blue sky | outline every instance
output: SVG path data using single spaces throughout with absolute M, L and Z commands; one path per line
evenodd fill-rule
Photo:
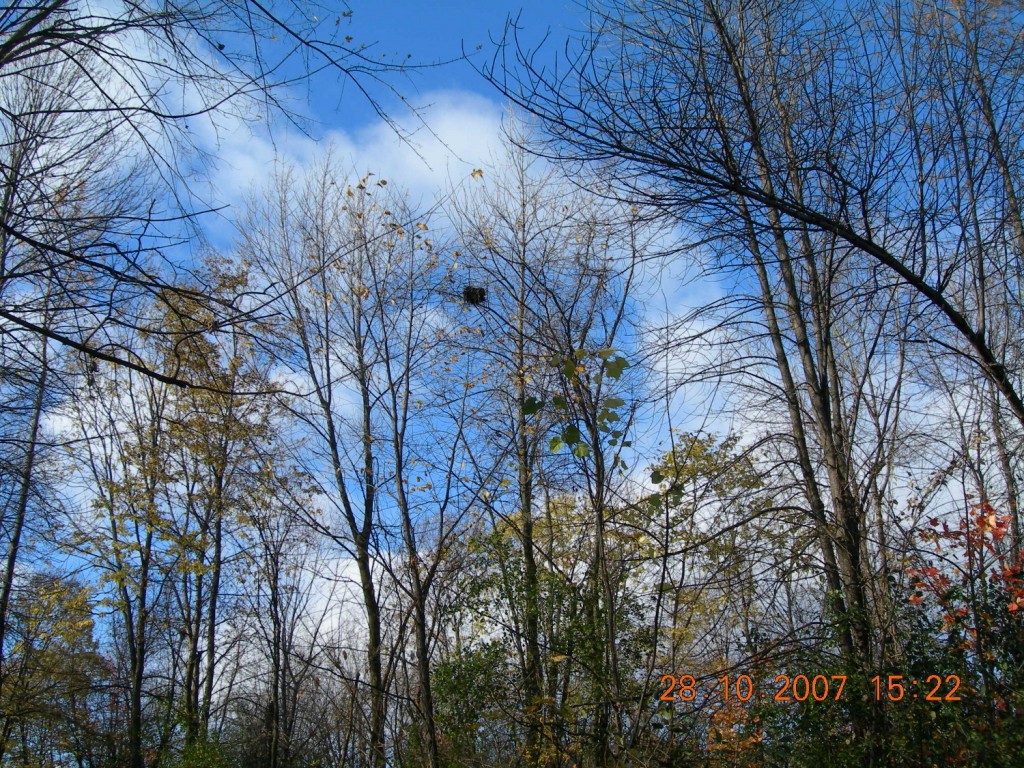
M 555 50 L 571 31 L 584 27 L 586 13 L 577 0 L 532 0 L 516 3 L 467 2 L 463 0 L 445 0 L 441 2 L 371 2 L 356 0 L 351 5 L 352 15 L 342 22 L 343 35 L 352 37 L 352 44 L 366 44 L 373 57 L 392 62 L 408 61 L 419 66 L 404 76 L 392 76 L 389 81 L 404 96 L 415 103 L 438 91 L 466 91 L 497 99 L 495 92 L 474 70 L 470 63 L 460 59 L 464 48 L 480 64 L 489 61 L 494 49 L 493 41 L 501 36 L 507 19 L 518 18 L 522 39 L 531 45 L 539 44 L 547 34 L 551 50 Z M 375 118 L 366 102 L 354 87 L 346 86 L 342 91 L 329 87 L 333 74 L 315 81 L 310 106 L 313 113 L 327 125 L 352 129 Z M 398 104 L 381 88 L 379 92 L 388 109 L 398 109 Z
M 508 107 L 499 93 L 473 69 L 489 62 L 509 17 L 517 20 L 520 41 L 531 48 L 544 43 L 544 56 L 561 55 L 568 37 L 578 37 L 588 26 L 588 15 L 580 0 L 531 0 L 503 5 L 450 0 L 432 3 L 351 1 L 351 16 L 340 18 L 338 37 L 352 36 L 351 45 L 365 43 L 375 58 L 423 65 L 394 76 L 371 92 L 407 135 L 405 142 L 374 112 L 366 97 L 334 70 L 327 70 L 289 89 L 289 107 L 310 119 L 301 128 L 270 114 L 272 129 L 263 121 L 230 123 L 204 142 L 216 158 L 216 167 L 209 181 L 212 204 L 226 206 L 220 216 L 207 219 L 205 228 L 213 244 L 230 251 L 237 234 L 232 218 L 243 209 L 246 196 L 268 184 L 276 162 L 293 165 L 300 174 L 329 149 L 354 180 L 370 172 L 407 192 L 413 207 L 425 211 L 447 191 L 467 181 L 475 168 L 487 168 L 492 157 L 500 153 L 500 130 Z M 649 307 L 655 314 L 676 311 L 721 290 L 705 281 L 697 288 L 672 280 L 656 289 Z M 413 117 L 388 86 L 422 111 Z M 464 49 L 472 54 L 474 62 L 459 60 Z M 698 402 L 706 395 L 689 392 L 689 401 Z
M 520 40 L 532 47 L 546 40 L 545 50 L 551 54 L 561 51 L 568 36 L 586 26 L 586 12 L 577 0 L 535 0 L 506 4 L 475 3 L 456 0 L 430 3 L 353 1 L 348 7 L 352 15 L 322 19 L 321 35 L 336 33 L 339 42 L 351 36 L 350 46 L 365 44 L 370 58 L 416 65 L 405 71 L 388 73 L 383 83 L 364 77 L 361 82 L 405 133 L 405 142 L 375 113 L 369 99 L 335 69 L 328 68 L 275 93 L 300 120 L 295 123 L 256 104 L 244 120 L 231 114 L 193 122 L 194 138 L 213 160 L 208 179 L 197 179 L 193 190 L 210 208 L 221 208 L 221 214 L 205 218 L 204 227 L 215 246 L 229 249 L 233 234 L 231 223 L 247 195 L 269 181 L 275 162 L 304 168 L 330 147 L 357 176 L 370 171 L 399 184 L 425 204 L 443 188 L 486 163 L 497 143 L 506 105 L 499 93 L 473 69 L 490 61 L 508 18 L 518 19 Z M 295 56 L 286 74 L 299 75 L 300 57 Z M 461 58 L 464 47 L 473 57 L 472 63 Z

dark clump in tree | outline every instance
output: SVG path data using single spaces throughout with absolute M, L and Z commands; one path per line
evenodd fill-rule
M 486 290 L 484 287 L 470 284 L 465 286 L 462 294 L 464 301 L 468 304 L 475 306 L 480 306 L 486 302 Z

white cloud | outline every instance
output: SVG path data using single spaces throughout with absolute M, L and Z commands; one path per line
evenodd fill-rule
M 432 192 L 443 187 L 450 178 L 457 179 L 467 175 L 475 168 L 485 164 L 500 142 L 502 111 L 497 103 L 475 94 L 456 91 L 442 91 L 428 98 L 429 106 L 425 107 L 418 117 L 408 117 L 399 122 L 399 128 L 406 138 L 399 137 L 391 127 L 379 122 L 357 135 L 353 143 L 355 151 L 351 159 L 357 171 L 371 170 L 395 181 L 415 194 Z
M 413 201 L 430 202 L 451 179 L 458 180 L 485 164 L 500 142 L 502 108 L 498 103 L 469 92 L 444 91 L 433 94 L 418 115 L 406 115 L 396 121 L 399 131 L 381 120 L 354 130 L 331 129 L 318 141 L 291 127 L 267 130 L 265 124 L 248 122 L 239 118 L 219 118 L 216 124 L 210 120 L 198 121 L 193 130 L 197 143 L 215 159 L 209 178 L 207 198 L 217 205 L 227 205 L 226 218 L 231 219 L 239 212 L 248 194 L 268 182 L 276 163 L 295 166 L 300 172 L 311 165 L 318 155 L 330 147 L 341 168 L 350 168 L 356 176 L 372 172 L 406 189 Z

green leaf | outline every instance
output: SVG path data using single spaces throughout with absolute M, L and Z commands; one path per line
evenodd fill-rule
M 564 446 L 564 442 L 560 436 L 554 436 L 549 442 L 549 450 L 553 453 L 557 453 Z
M 562 366 L 562 372 L 568 379 L 575 375 L 576 371 L 576 362 L 572 359 L 566 359 Z
M 651 474 L 651 482 L 654 484 L 660 484 L 665 480 L 665 476 L 658 470 L 653 470 Z
M 596 351 L 595 355 L 602 360 L 606 361 L 614 355 L 616 350 L 610 347 L 608 348 L 604 348 Z
M 562 438 L 566 444 L 575 446 L 581 439 L 581 434 L 578 428 L 574 425 L 568 425 L 563 431 Z
M 554 407 L 558 410 L 566 410 L 568 406 L 566 401 L 564 397 L 559 396 L 555 396 L 552 401 Z
M 523 414 L 528 416 L 536 413 L 542 409 L 545 403 L 530 395 L 525 401 L 523 407 Z
M 610 397 L 605 399 L 604 404 L 605 409 L 616 409 L 625 405 L 625 401 L 623 399 L 615 397 Z
M 618 356 L 605 363 L 605 374 L 615 380 L 619 379 L 626 368 L 630 367 L 629 363 L 623 356 Z
M 585 458 L 590 455 L 590 450 L 588 446 L 583 442 L 579 442 L 574 446 L 573 450 L 573 454 L 578 458 Z

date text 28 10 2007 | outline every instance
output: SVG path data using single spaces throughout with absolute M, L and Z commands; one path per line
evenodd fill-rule
M 838 701 L 842 695 L 847 681 L 847 675 L 797 675 L 792 677 L 781 674 L 775 677 L 773 692 L 762 692 L 758 695 L 754 681 L 749 675 L 742 674 L 735 677 L 728 675 L 718 678 L 718 685 L 709 686 L 706 695 L 720 697 L 724 702 L 734 698 L 742 703 L 753 699 L 772 699 L 780 702 L 813 700 L 820 702 L 829 699 Z M 961 683 L 957 675 L 942 676 L 933 674 L 920 680 L 899 675 L 875 676 L 869 681 L 876 700 L 896 701 L 921 698 L 927 701 L 940 701 L 953 702 L 961 700 L 957 693 Z M 664 675 L 661 679 L 662 692 L 659 701 L 674 702 L 687 702 L 696 700 L 702 684 L 692 675 Z

